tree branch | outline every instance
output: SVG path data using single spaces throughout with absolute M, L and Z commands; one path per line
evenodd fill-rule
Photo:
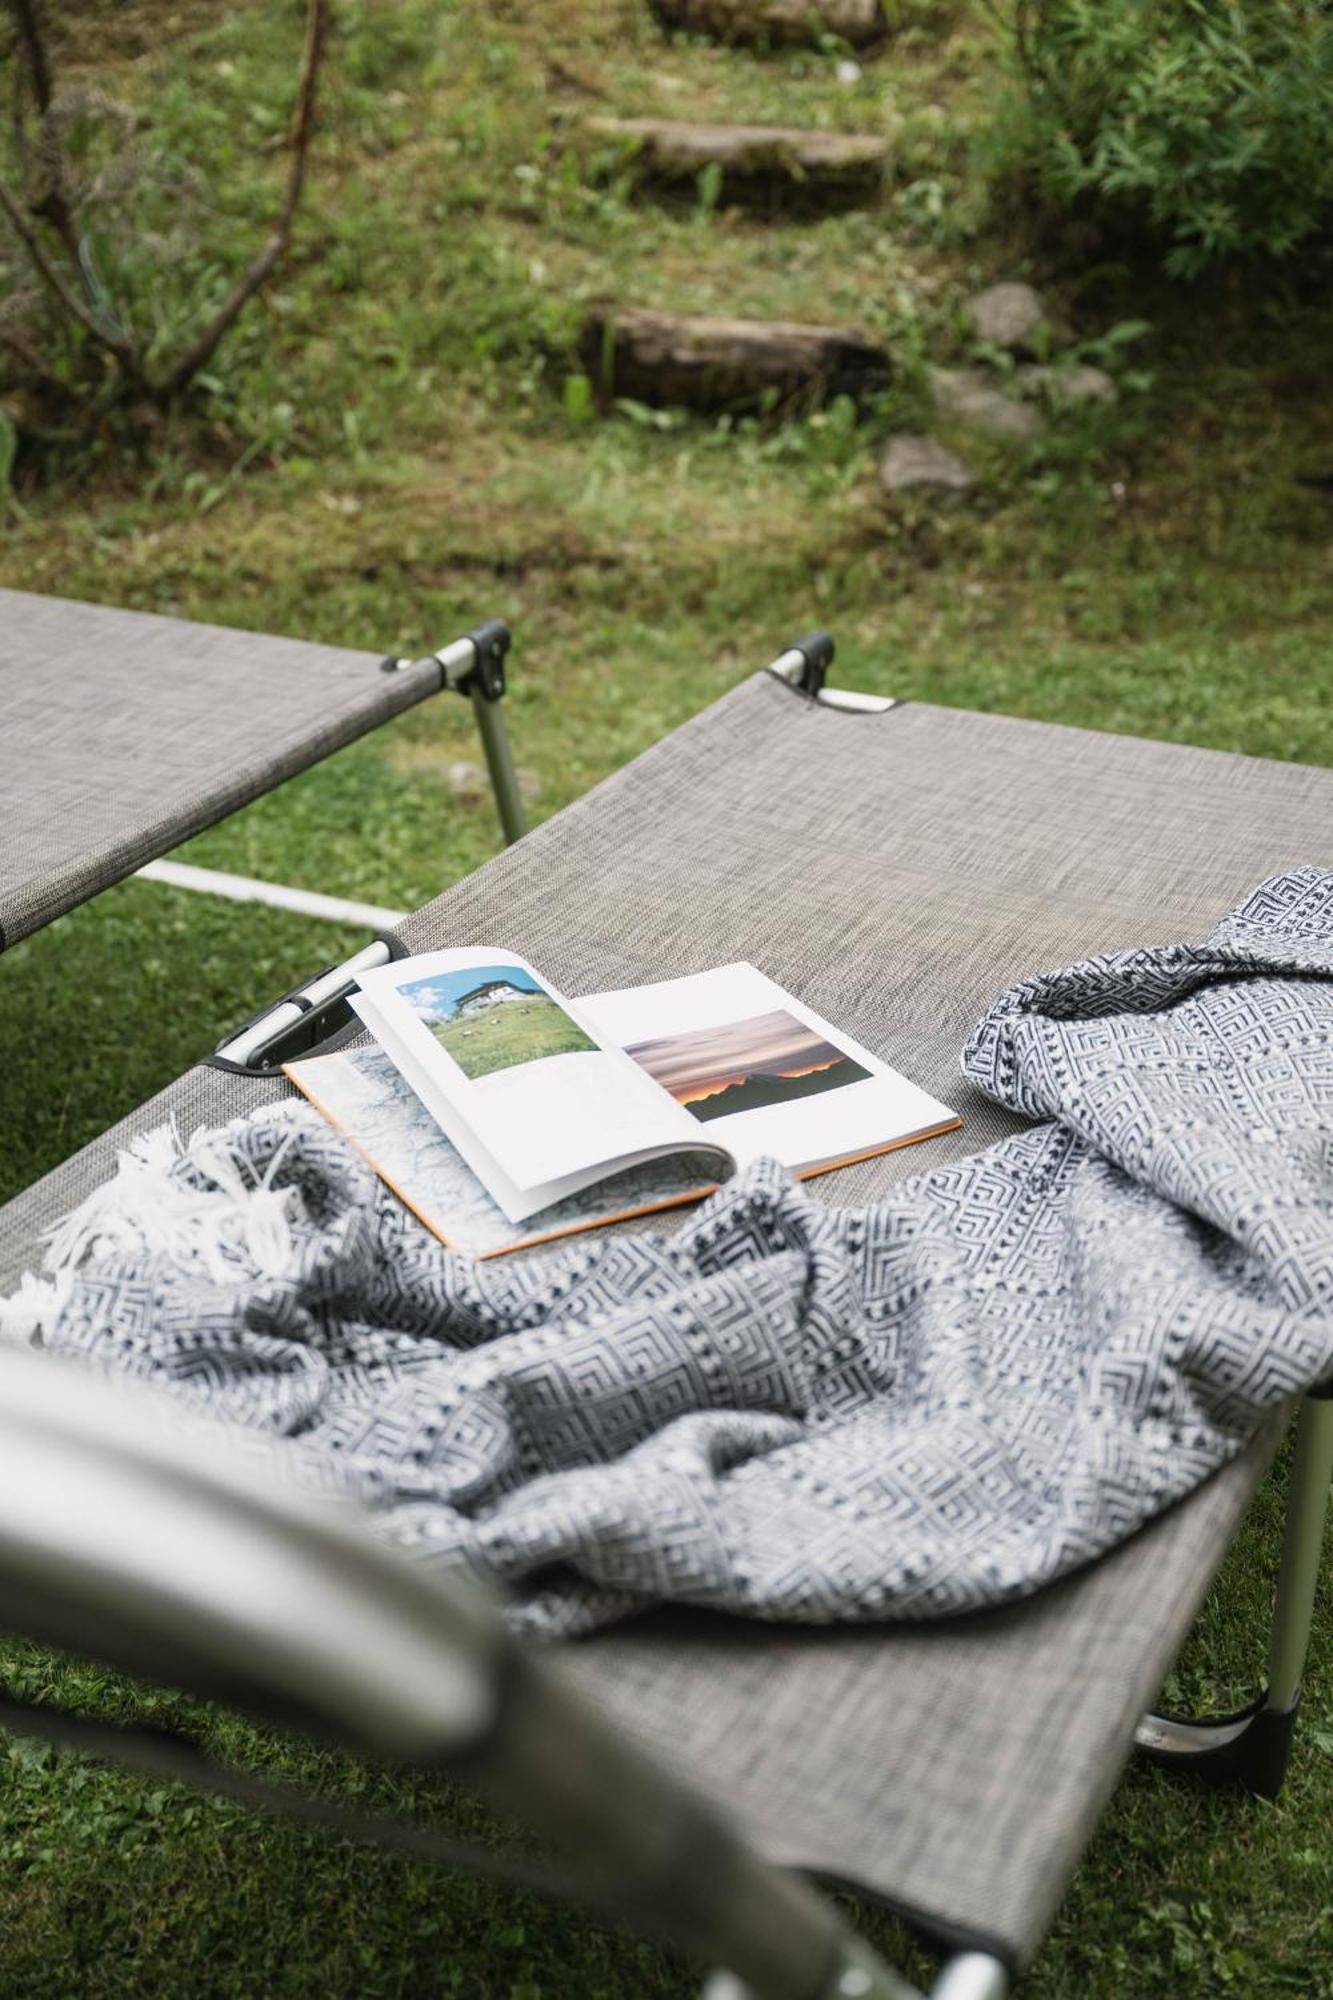
M 0 207 L 23 244 L 38 277 L 66 314 L 81 324 L 97 343 L 113 355 L 131 380 L 142 387 L 144 380 L 137 350 L 131 339 L 116 333 L 106 326 L 78 295 L 70 290 L 58 270 L 48 258 L 32 221 L 20 202 L 4 182 L 0 180 Z
M 35 348 L 12 328 L 0 323 L 0 345 L 6 346 L 31 372 L 40 373 L 42 364 Z
M 39 113 L 43 117 L 49 112 L 54 94 L 51 70 L 35 0 L 6 0 L 24 48 Z
M 15 61 L 13 65 L 11 101 L 11 118 L 15 150 L 21 179 L 25 185 L 30 169 L 30 153 L 27 140 L 25 110 L 24 70 L 21 62 Z
M 304 53 L 290 130 L 291 162 L 284 197 L 267 240 L 208 325 L 152 389 L 163 401 L 180 392 L 206 363 L 252 297 L 259 291 L 285 252 L 302 190 L 314 127 L 318 78 L 328 30 L 328 0 L 308 0 Z
M 33 213 L 46 216 L 58 234 L 76 272 L 81 272 L 77 231 L 65 183 L 64 164 L 60 141 L 51 117 L 55 92 L 52 71 L 37 0 L 6 0 L 26 61 L 42 130 L 39 152 L 46 183 L 39 196 L 29 204 Z M 21 128 L 21 116 L 15 122 Z

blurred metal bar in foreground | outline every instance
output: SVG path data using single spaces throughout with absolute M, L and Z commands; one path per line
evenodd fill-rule
M 913 1990 L 879 1962 L 810 1887 L 757 1859 L 722 1818 L 654 1764 L 507 1632 L 498 1611 L 469 1579 L 416 1566 L 370 1537 L 354 1508 L 297 1484 L 267 1441 L 192 1421 L 176 1402 L 27 1350 L 0 1349 L 0 1620 L 5 1626 L 384 1757 L 457 1769 L 571 1855 L 587 1899 L 729 1971 L 728 1991 L 762 2000 L 910 2000 Z

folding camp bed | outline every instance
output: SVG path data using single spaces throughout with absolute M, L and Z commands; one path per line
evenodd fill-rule
M 0 589 L 0 951 L 241 806 L 444 687 L 470 695 L 507 838 L 517 838 L 525 823 L 500 712 L 508 631 L 493 621 L 424 660 L 408 661 Z
M 809 640 L 407 921 L 373 953 L 488 943 L 522 949 L 572 994 L 695 971 L 743 954 L 964 1115 L 962 1131 L 813 1182 L 823 1201 L 869 1203 L 900 1178 L 988 1145 L 1020 1122 L 959 1082 L 958 1048 L 988 1000 L 1014 979 L 1104 948 L 1201 936 L 1259 878 L 1296 863 L 1333 864 L 1333 772 L 933 706 L 828 695 L 819 688 L 827 643 Z M 1114 1554 L 1017 1606 L 935 1624 L 810 1630 L 664 1610 L 559 1650 L 564 1673 L 598 1713 L 724 1810 L 767 1859 L 853 1885 L 892 1906 L 949 1955 L 936 1992 L 955 2000 L 997 1995 L 1032 1956 L 1136 1736 L 1200 1769 L 1276 1790 L 1299 1695 L 1333 1450 L 1333 1404 L 1312 1396 L 1302 1410 L 1267 1689 L 1243 1715 L 1184 1723 L 1145 1718 L 1272 1453 L 1272 1433 Z M 126 1138 L 172 1117 L 186 1133 L 289 1095 L 273 1065 L 293 1049 L 342 1030 L 328 980 L 311 1006 L 291 997 L 0 1214 L 0 1291 L 40 1257 L 40 1232 L 105 1177 Z M 823 1991 L 780 1984 L 769 1969 L 754 1991 Z

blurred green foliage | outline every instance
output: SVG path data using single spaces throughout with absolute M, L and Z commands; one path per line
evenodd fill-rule
M 1284 256 L 1323 227 L 1333 209 L 1333 12 L 1328 0 L 999 0 L 994 10 L 1008 26 L 1026 94 L 1022 114 L 1004 121 L 1011 157 L 1043 197 L 1061 206 L 1096 205 L 1145 224 L 1162 244 L 1167 272 L 1190 278 L 1212 263 L 1236 255 Z

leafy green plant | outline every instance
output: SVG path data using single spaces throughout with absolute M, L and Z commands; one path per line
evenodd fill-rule
M 563 387 L 562 398 L 565 413 L 571 425 L 578 429 L 584 427 L 592 422 L 596 414 L 596 397 L 591 380 L 585 373 L 575 372 L 566 377 Z
M 9 414 L 0 406 L 0 504 L 9 512 L 22 518 L 23 510 L 12 488 L 13 475 L 19 441 L 17 428 Z
M 220 344 L 285 257 L 303 187 L 314 126 L 319 74 L 328 33 L 330 0 L 307 0 L 304 46 L 290 128 L 285 186 L 263 241 L 236 275 L 198 252 L 194 211 L 204 207 L 193 169 L 143 138 L 141 115 L 85 84 L 62 85 L 41 0 L 6 0 L 14 113 L 9 157 L 0 161 L 0 262 L 11 282 L 0 318 L 0 347 L 28 381 L 80 391 L 102 378 L 113 394 L 168 406 L 207 368 Z M 267 141 L 278 135 L 281 114 L 260 103 Z
M 1141 219 L 1165 246 L 1165 265 L 1172 275 L 1193 276 L 1215 260 L 1237 254 L 1285 255 L 1319 229 L 1333 210 L 1333 0 L 995 0 L 990 9 L 1009 32 L 1027 100 L 1019 120 L 1008 128 L 1019 168 L 1044 196 L 1059 206 L 1099 205 Z
M 697 177 L 698 216 L 701 222 L 706 222 L 719 206 L 723 185 L 723 171 L 720 162 L 714 160 L 708 162 L 700 171 Z

